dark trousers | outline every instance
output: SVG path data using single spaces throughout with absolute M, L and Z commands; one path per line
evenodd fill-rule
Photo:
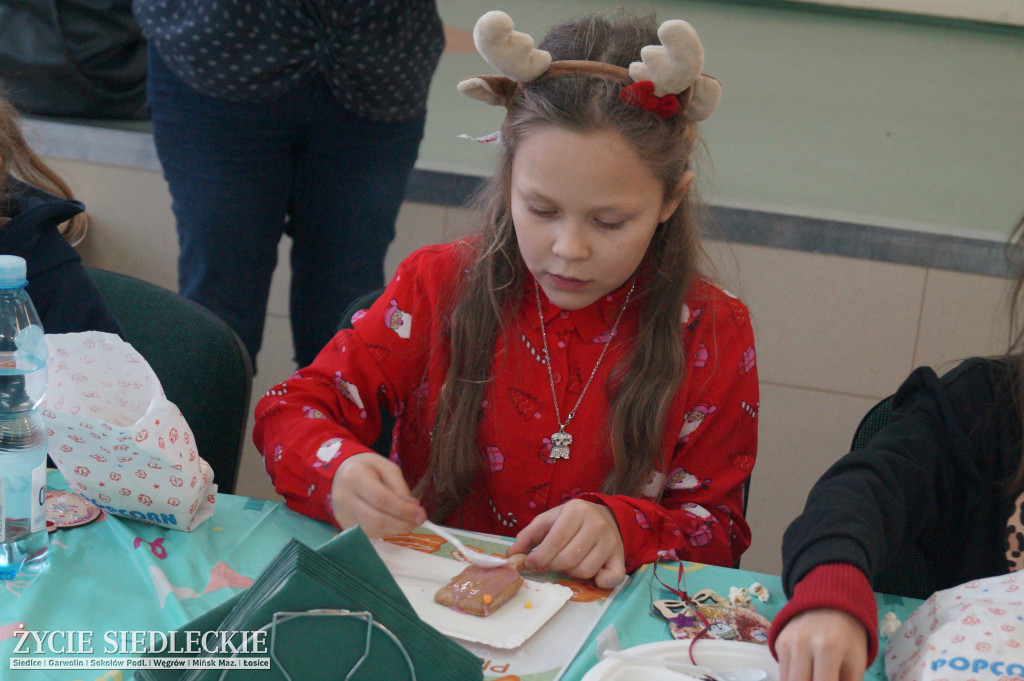
M 148 89 L 156 146 L 171 195 L 180 244 L 178 264 L 180 292 L 220 316 L 240 335 L 254 362 L 262 340 L 269 288 L 282 232 L 292 236 L 290 310 L 296 362 L 308 365 L 335 333 L 346 305 L 360 294 L 383 285 L 383 260 L 394 235 L 394 224 L 423 134 L 424 118 L 398 123 L 375 123 L 356 117 L 341 107 L 320 75 L 278 99 L 259 103 L 234 103 L 206 96 L 185 85 L 167 68 L 151 44 Z

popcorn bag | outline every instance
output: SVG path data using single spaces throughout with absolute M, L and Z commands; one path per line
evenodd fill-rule
M 152 368 L 134 348 L 112 333 L 46 334 L 48 354 L 48 387 L 41 411 L 49 438 L 49 453 L 70 486 L 109 513 L 184 531 L 191 531 L 212 514 L 216 496 L 212 468 L 197 454 L 193 434 L 177 406 L 168 401 Z
M 972 581 L 953 588 L 936 592 L 920 605 L 888 639 L 885 654 L 886 676 L 892 681 L 1003 681 L 1024 677 L 1024 621 L 1020 618 L 1024 610 L 1024 574 L 1013 573 Z

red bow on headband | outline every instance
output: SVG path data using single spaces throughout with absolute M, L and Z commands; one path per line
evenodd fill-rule
M 644 80 L 624 87 L 620 92 L 620 99 L 626 103 L 652 112 L 665 119 L 670 118 L 678 112 L 680 104 L 677 95 L 669 94 L 660 97 L 654 95 L 655 84 L 649 80 Z

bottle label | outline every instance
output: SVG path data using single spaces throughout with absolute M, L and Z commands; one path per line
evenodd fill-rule
M 46 468 L 45 463 L 32 471 L 32 488 L 31 519 L 31 532 L 34 533 L 46 529 L 46 511 L 45 507 L 46 495 Z

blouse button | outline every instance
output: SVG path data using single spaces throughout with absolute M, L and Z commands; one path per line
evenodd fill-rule
M 561 319 L 568 319 L 570 316 L 570 312 L 567 310 L 563 310 L 559 312 Z
M 561 382 L 562 378 L 560 374 L 561 373 L 555 372 L 552 375 L 552 379 L 555 384 L 557 384 Z

